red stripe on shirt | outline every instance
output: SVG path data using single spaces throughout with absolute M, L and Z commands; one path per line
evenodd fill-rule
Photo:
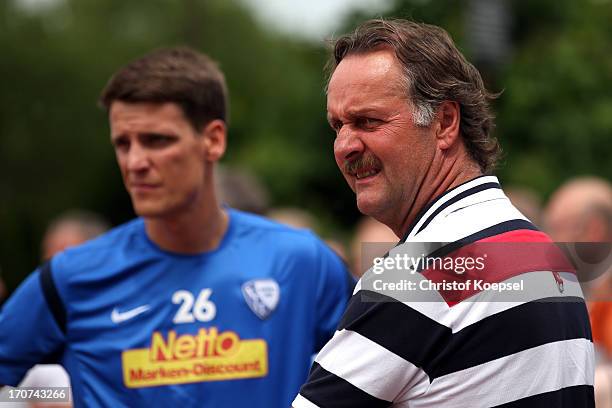
M 468 281 L 482 280 L 483 283 L 498 283 L 526 273 L 540 271 L 550 274 L 550 278 L 558 283 L 558 279 L 550 272 L 568 272 L 575 273 L 575 268 L 563 253 L 547 235 L 539 231 L 527 230 L 516 230 L 483 239 L 465 246 L 443 257 L 444 263 L 428 263 L 431 267 L 422 271 L 423 276 L 435 283 L 452 282 L 464 283 Z M 472 283 L 469 290 L 442 290 L 438 291 L 450 307 L 480 292 Z M 471 259 L 477 262 L 470 262 L 470 268 L 466 268 L 466 260 Z M 448 268 L 452 261 L 453 269 Z

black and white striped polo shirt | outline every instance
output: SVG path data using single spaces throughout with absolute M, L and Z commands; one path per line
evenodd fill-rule
M 451 303 L 440 293 L 438 301 L 401 301 L 365 288 L 363 278 L 358 284 L 336 333 L 316 358 L 307 381 L 292 404 L 294 408 L 369 407 L 404 407 L 417 408 L 440 407 L 466 408 L 489 407 L 593 407 L 594 350 L 586 306 L 575 274 L 570 271 L 557 273 L 548 268 L 525 264 L 524 269 L 504 276 L 505 269 L 511 269 L 522 262 L 512 254 L 490 271 L 503 277 L 504 283 L 519 279 L 538 285 L 539 290 L 518 301 L 476 301 L 482 293 L 472 293 Z M 404 238 L 405 242 L 445 242 L 450 251 L 483 241 L 525 242 L 545 236 L 511 205 L 494 176 L 482 176 L 449 190 L 425 208 Z M 432 278 L 418 274 L 417 280 Z

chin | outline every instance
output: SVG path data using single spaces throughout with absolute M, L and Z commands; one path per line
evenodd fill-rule
M 159 215 L 156 212 L 140 210 L 135 209 L 135 212 L 137 216 L 145 218 L 155 218 Z
M 357 197 L 357 206 L 360 212 L 368 216 L 374 217 L 380 211 L 381 207 L 380 203 L 375 201 Z
M 390 222 L 396 218 L 397 214 L 400 210 L 396 207 L 390 205 L 391 201 L 389 196 L 373 195 L 366 196 L 365 194 L 357 197 L 357 207 L 362 214 L 369 216 L 388 226 Z
M 138 216 L 148 218 L 154 218 L 162 216 L 164 213 L 164 211 L 156 206 L 148 205 L 142 205 L 134 204 L 133 207 L 134 211 Z

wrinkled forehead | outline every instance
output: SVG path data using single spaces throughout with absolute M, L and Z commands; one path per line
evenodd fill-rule
M 351 54 L 340 62 L 330 80 L 327 93 L 327 109 L 329 117 L 351 116 L 352 112 L 361 112 L 384 109 L 388 106 L 397 104 L 399 100 L 409 102 L 402 69 L 393 52 L 387 50 L 365 53 Z
M 386 50 L 373 51 L 373 52 L 349 54 L 339 63 L 331 77 L 327 88 L 328 106 L 334 105 L 337 100 L 355 99 L 378 99 L 392 97 L 407 97 L 406 79 L 401 65 L 392 51 Z

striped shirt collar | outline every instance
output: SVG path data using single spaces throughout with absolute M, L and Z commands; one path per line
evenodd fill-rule
M 453 204 L 468 197 L 488 189 L 502 189 L 496 176 L 486 176 L 482 175 L 470 180 L 452 188 L 439 195 L 420 211 L 408 230 L 399 243 L 415 236 L 429 225 L 444 209 Z

